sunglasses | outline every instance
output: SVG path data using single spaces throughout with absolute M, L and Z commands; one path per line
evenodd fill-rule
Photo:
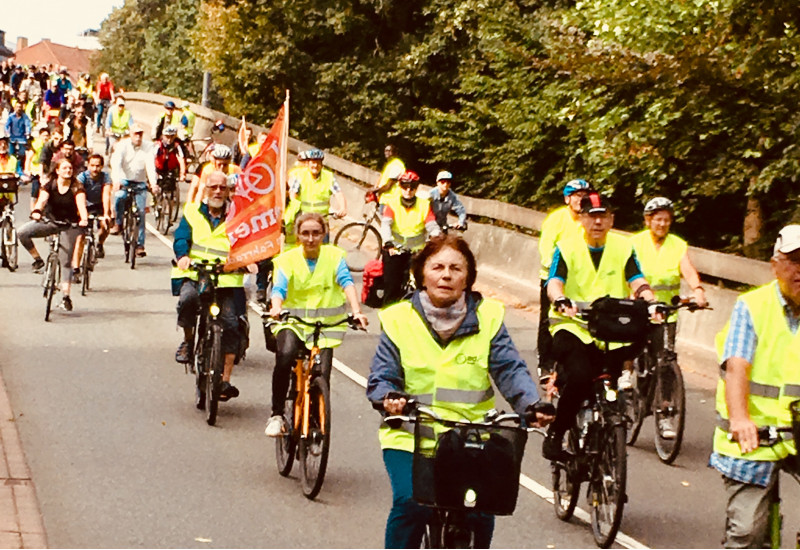
M 398 184 L 401 188 L 405 189 L 416 188 L 420 185 L 419 184 L 414 182 L 398 182 Z

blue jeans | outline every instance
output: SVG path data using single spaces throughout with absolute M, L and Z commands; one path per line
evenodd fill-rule
M 25 161 L 25 156 L 27 144 L 25 141 L 19 142 L 10 141 L 9 146 L 9 155 L 17 157 L 17 175 L 20 176 L 23 174 L 23 169 Z
M 432 509 L 418 504 L 413 500 L 412 473 L 413 453 L 394 449 L 383 449 L 384 464 L 389 475 L 393 496 L 393 502 L 387 521 L 385 536 L 385 548 L 420 548 L 425 527 L 432 513 Z M 491 542 L 494 526 L 494 516 L 477 513 L 469 516 L 475 528 L 475 548 L 488 548 Z
M 139 247 L 144 247 L 145 241 L 145 218 L 147 191 L 147 184 L 144 182 L 139 182 L 123 180 L 122 186 L 115 196 L 116 224 L 122 226 L 125 209 L 125 205 L 129 190 L 133 193 L 139 213 L 139 231 L 137 243 Z
M 108 109 L 110 105 L 110 100 L 100 100 L 97 106 L 96 127 L 98 130 L 104 126 L 104 119 Z

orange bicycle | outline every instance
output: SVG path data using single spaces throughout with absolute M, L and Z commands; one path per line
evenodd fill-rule
M 300 462 L 303 494 L 309 499 L 314 499 L 321 489 L 325 475 L 330 446 L 331 416 L 330 393 L 328 382 L 323 374 L 320 356 L 319 339 L 323 329 L 332 328 L 347 324 L 354 330 L 361 329 L 361 325 L 351 315 L 335 323 L 309 322 L 284 310 L 277 321 L 265 316 L 265 330 L 270 330 L 273 326 L 283 323 L 295 323 L 314 328 L 312 348 L 303 348 L 296 359 L 296 363 L 291 375 L 290 390 L 286 400 L 284 416 L 285 433 L 276 439 L 276 457 L 279 474 L 285 477 L 290 474 L 295 458 Z

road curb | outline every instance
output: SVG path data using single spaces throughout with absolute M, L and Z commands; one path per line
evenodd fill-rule
M 47 540 L 40 508 L 31 474 L 24 453 L 11 406 L 3 379 L 0 373 L 0 548 L 20 549 L 25 548 L 47 548 Z

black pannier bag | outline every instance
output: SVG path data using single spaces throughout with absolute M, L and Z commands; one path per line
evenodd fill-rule
M 648 303 L 643 300 L 622 299 L 605 296 L 594 301 L 591 305 L 591 309 L 587 315 L 589 333 L 597 340 L 606 342 L 629 343 L 639 342 L 647 336 L 650 325 L 650 316 L 648 310 Z

